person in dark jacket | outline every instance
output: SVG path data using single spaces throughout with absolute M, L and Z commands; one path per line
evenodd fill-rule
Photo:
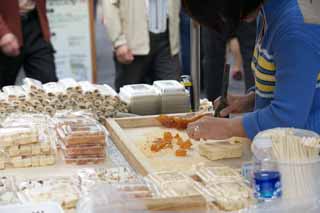
M 50 42 L 50 34 L 48 20 L 46 14 L 46 0 L 1 0 L 0 9 L 0 87 L 15 84 L 16 79 L 20 69 L 23 67 L 27 77 L 33 78 L 39 80 L 43 83 L 54 81 L 57 81 L 54 59 L 54 50 Z

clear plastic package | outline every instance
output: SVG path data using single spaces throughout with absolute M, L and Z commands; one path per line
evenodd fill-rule
M 88 144 L 95 145 L 105 145 L 106 141 L 106 135 L 104 130 L 100 125 L 94 124 L 96 125 L 64 125 L 58 128 L 57 130 L 58 134 L 63 142 L 66 146 L 73 145 L 84 145 L 82 144 L 90 145 Z
M 219 181 L 242 181 L 242 178 L 239 172 L 236 170 L 232 168 L 223 166 L 217 166 L 211 167 L 213 166 L 208 166 L 198 165 L 200 166 L 196 167 L 196 175 L 198 175 L 201 179 L 203 181 L 206 183 L 214 182 Z
M 206 195 L 208 201 L 221 210 L 228 211 L 236 211 L 247 208 L 254 204 L 253 192 L 252 191 L 249 187 L 242 183 L 234 182 L 220 182 L 222 183 L 217 183 L 206 185 L 204 191 L 205 189 L 205 197 Z
M 0 212 L 3 213 L 13 213 L 11 212 L 20 213 L 30 212 L 35 213 L 64 213 L 64 212 L 60 206 L 59 204 L 52 202 L 45 202 L 47 203 L 35 204 L 20 204 L 1 206 L 0 204 Z
M 130 169 L 126 167 L 116 167 L 114 168 L 108 168 L 110 169 L 100 168 L 96 169 L 95 171 L 99 180 L 100 181 L 106 183 L 112 184 L 127 183 L 139 183 L 141 182 L 141 178 L 134 172 Z
M 140 199 L 153 198 L 155 193 L 153 189 L 149 186 L 145 184 L 118 184 L 120 185 L 115 185 L 115 188 L 119 191 L 125 193 L 127 199 Z
M 15 146 L 22 145 L 33 144 L 38 142 L 39 138 L 38 132 L 33 129 L 30 127 L 14 127 L 10 128 L 0 128 L 0 138 L 1 142 L 0 146 L 5 147 Z
M 50 166 L 55 164 L 56 160 L 56 155 L 57 151 L 56 149 L 57 137 L 55 133 L 52 129 L 53 126 L 51 120 L 46 115 L 38 114 L 33 114 L 19 113 L 10 115 L 2 124 L 7 127 L 3 129 L 29 129 L 32 133 L 32 137 L 21 137 L 25 134 L 19 134 L 19 139 L 18 141 L 16 136 L 10 138 L 15 142 L 3 149 L 3 150 L 8 158 L 7 161 L 10 166 L 14 168 L 26 168 L 31 167 Z M 22 143 L 18 142 L 21 139 Z M 34 137 L 36 139 L 29 139 Z
M 148 175 L 148 178 L 156 184 L 160 186 L 166 183 L 171 182 L 181 182 L 189 180 L 189 178 L 183 174 L 182 173 L 172 172 L 158 172 L 160 173 L 155 173 Z
M 28 92 L 30 94 L 36 95 L 39 94 L 44 94 L 45 92 L 44 90 L 41 82 L 37 80 L 29 78 L 24 78 L 23 81 L 23 86 L 24 90 Z
M 7 156 L 5 152 L 1 149 L 0 150 L 0 170 L 4 170 L 6 167 L 6 160 Z
M 201 196 L 201 194 L 192 182 L 193 181 L 179 181 L 175 182 L 170 182 L 164 183 L 161 187 L 161 192 L 164 193 L 165 197 L 169 198 L 173 197 L 174 198 L 179 198 L 197 196 Z
M 20 196 L 24 202 L 29 202 L 38 203 L 51 201 L 59 203 L 64 209 L 71 209 L 75 208 L 80 196 L 79 190 L 77 188 L 72 178 L 68 177 L 52 177 L 48 178 L 40 178 L 21 180 L 16 183 Z
M 107 157 L 90 157 L 84 156 L 86 157 L 79 156 L 75 157 L 71 157 L 63 155 L 63 159 L 66 164 L 84 165 L 91 164 L 101 164 L 105 162 L 106 158 Z
M 26 93 L 22 87 L 23 86 L 6 86 L 2 88 L 2 89 L 5 95 L 9 101 L 20 100 L 25 100 L 27 96 Z
M 66 147 L 62 142 L 61 147 L 62 149 L 65 154 L 71 156 L 95 156 L 100 155 L 98 156 L 105 155 L 106 153 L 106 147 L 102 145 L 98 145 L 88 146 L 87 145 L 81 146 L 76 146 L 78 145 L 72 146 L 70 146 Z
M 177 81 L 173 80 L 161 80 L 159 81 L 155 81 L 153 84 L 155 87 L 161 91 L 161 93 L 166 94 L 178 94 L 185 93 L 185 87 Z
M 78 170 L 77 174 L 78 180 L 79 178 L 80 187 L 83 192 L 89 192 L 95 184 L 97 184 L 101 183 L 113 185 L 118 184 L 139 184 L 144 182 L 143 179 L 130 169 L 126 167 L 116 167 L 112 168 L 108 168 L 84 169 Z
M 11 204 L 15 204 L 20 203 L 20 201 L 17 194 L 14 189 L 13 185 L 13 181 L 12 177 L 0 176 L 0 206 Z

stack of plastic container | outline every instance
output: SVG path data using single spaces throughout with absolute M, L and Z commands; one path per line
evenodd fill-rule
M 178 81 L 170 80 L 165 80 L 161 81 L 156 81 L 154 82 L 154 86 L 160 93 L 161 108 L 161 112 L 162 114 L 175 113 L 184 113 L 190 111 L 191 108 L 190 103 L 190 95 L 183 85 L 181 85 Z
M 129 107 L 129 111 L 134 114 L 143 115 L 148 115 L 159 114 L 160 112 L 160 100 L 159 91 L 154 87 L 150 85 L 144 84 L 138 84 L 134 85 L 129 85 L 125 86 L 120 89 L 120 93 L 119 95 L 122 100 L 127 103 Z
M 94 120 L 87 119 L 87 120 L 81 117 L 77 117 L 73 118 L 68 118 L 61 120 L 61 123 L 57 125 L 57 133 L 60 138 L 61 142 L 60 144 L 62 149 L 64 161 L 68 164 L 75 164 L 79 165 L 88 164 L 96 164 L 103 163 L 106 158 L 106 134 L 104 128 Z

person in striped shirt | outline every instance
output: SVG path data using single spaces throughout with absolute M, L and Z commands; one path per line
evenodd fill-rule
M 253 19 L 258 15 L 258 29 L 252 67 L 255 73 L 255 87 L 243 96 L 229 96 L 229 106 L 222 111 L 221 115 L 225 116 L 231 113 L 246 113 L 241 117 L 231 119 L 205 118 L 189 126 L 188 132 L 191 137 L 198 139 L 202 138 L 209 139 L 223 139 L 235 136 L 254 138 L 261 131 L 279 127 L 291 127 L 312 130 L 320 134 L 320 24 L 305 23 L 305 15 L 301 9 L 298 0 L 269 0 L 233 1 L 207 0 L 200 4 L 195 0 L 184 0 L 189 12 L 202 23 L 206 24 L 223 32 L 223 27 L 231 23 L 227 29 L 230 33 L 240 19 L 244 21 Z M 214 103 L 218 104 L 219 100 Z

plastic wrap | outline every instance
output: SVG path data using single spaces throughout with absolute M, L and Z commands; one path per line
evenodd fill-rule
M 11 212 L 20 213 L 24 213 L 28 212 L 35 213 L 64 213 L 64 212 L 60 206 L 56 203 L 52 202 L 45 202 L 47 203 L 35 204 L 18 204 L 12 205 L 0 206 L 0 212 L 3 213 L 13 213 Z
M 159 172 L 161 173 L 156 173 L 148 175 L 145 179 L 148 183 L 149 182 L 157 188 L 162 198 L 179 198 L 197 196 L 201 196 L 201 195 L 194 183 L 194 181 L 189 177 L 181 173 L 173 172 Z
M 86 125 L 70 124 L 72 125 L 64 125 L 58 128 L 58 133 L 61 139 L 66 146 L 79 145 L 105 145 L 105 141 L 106 135 L 104 131 L 99 125 L 95 124 L 89 125 L 90 124 Z
M 99 91 L 94 85 L 87 81 L 81 81 L 77 84 L 79 84 L 81 88 L 84 95 L 87 96 L 91 96 L 99 94 Z
M 192 208 L 190 209 L 186 208 L 190 201 L 190 200 L 185 203 L 181 202 L 180 204 L 175 203 L 175 201 L 171 199 L 143 198 L 137 198 L 135 199 L 126 192 L 122 191 L 119 191 L 117 187 L 111 185 L 105 184 L 97 184 L 93 189 L 88 195 L 83 197 L 79 202 L 77 208 L 78 213 L 131 213 L 150 213 L 154 212 L 171 213 L 208 213 L 205 204 L 203 209 Z
M 87 192 L 91 190 L 92 186 L 99 183 L 110 184 L 114 185 L 117 184 L 138 184 L 143 183 L 143 179 L 133 171 L 130 169 L 126 167 L 115 167 L 113 168 L 106 168 L 86 169 L 82 169 L 77 172 L 77 174 L 80 184 L 82 191 Z
M 0 128 L 0 138 L 1 142 L 0 146 L 4 148 L 15 146 L 17 146 L 31 144 L 37 143 L 39 140 L 39 133 L 30 127 L 12 127 L 10 128 Z
M 248 186 L 242 183 L 234 182 L 222 182 L 218 183 L 214 183 L 206 185 L 204 189 L 204 195 L 207 199 L 209 203 L 211 203 L 213 209 L 216 208 L 226 211 L 235 211 L 247 208 L 254 204 L 253 192 Z
M 172 172 L 160 172 L 158 173 L 154 173 L 147 176 L 148 178 L 156 184 L 160 186 L 169 182 L 177 182 L 186 181 L 190 179 L 182 173 Z
M 201 179 L 203 181 L 206 183 L 214 182 L 219 181 L 242 181 L 242 178 L 239 172 L 236 170 L 229 167 L 221 166 L 213 166 L 215 167 L 209 166 L 199 165 L 195 167 L 195 171 L 196 173 Z
M 23 81 L 23 87 L 24 89 L 29 95 L 34 96 L 41 96 L 45 94 L 45 90 L 44 90 L 41 82 L 37 80 L 29 78 L 24 78 Z
M 51 201 L 59 203 L 64 209 L 71 209 L 75 208 L 78 201 L 80 197 L 80 194 L 73 180 L 69 177 L 53 177 L 49 178 L 41 178 L 21 180 L 17 181 L 16 185 L 18 189 L 19 195 L 24 202 L 29 202 L 38 203 Z
M 82 92 L 81 86 L 73 79 L 71 78 L 67 78 L 59 80 L 59 82 L 64 88 L 67 92 L 76 93 L 77 93 L 81 94 Z
M 48 116 L 39 114 L 11 114 L 3 123 L 4 128 L 0 129 L 0 135 L 6 143 L 1 144 L 6 146 L 2 148 L 2 150 L 8 158 L 7 161 L 9 166 L 16 168 L 21 168 L 45 166 L 54 165 L 56 161 L 56 149 L 57 137 L 52 128 L 53 124 Z
M 20 201 L 17 194 L 15 190 L 14 191 L 13 181 L 12 177 L 0 176 L 0 206 L 4 205 L 13 204 L 19 203 Z
M 48 98 L 51 99 L 57 97 L 57 98 L 66 99 L 68 97 L 65 88 L 60 84 L 55 82 L 51 82 L 43 85 L 43 87 Z
M 25 90 L 20 86 L 6 86 L 2 88 L 2 89 L 5 95 L 9 101 L 18 100 L 25 100 L 27 96 Z

